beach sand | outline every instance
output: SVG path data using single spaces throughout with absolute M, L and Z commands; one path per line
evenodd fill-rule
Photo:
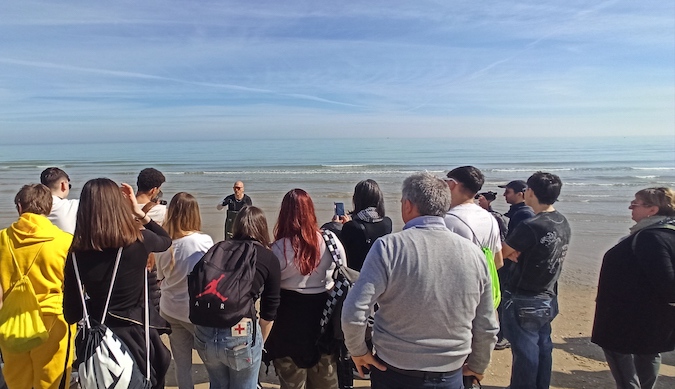
M 614 388 L 614 382 L 609 371 L 601 349 L 589 342 L 594 310 L 595 288 L 564 283 L 560 287 L 560 315 L 554 320 L 552 340 L 554 344 L 552 381 L 551 388 L 562 389 L 603 388 Z M 509 383 L 511 364 L 511 351 L 507 349 L 493 352 L 492 360 L 482 383 L 483 388 L 505 388 Z M 663 389 L 675 387 L 675 352 L 663 354 L 661 373 L 657 387 Z M 196 352 L 194 352 L 194 376 L 196 387 L 201 389 L 208 388 L 208 376 Z M 264 365 L 260 375 L 264 388 L 279 388 L 278 381 L 271 366 L 269 374 L 264 375 Z M 167 388 L 176 388 L 172 369 L 167 377 Z M 369 381 L 356 380 L 355 387 L 370 388 Z
M 562 389 L 603 388 L 611 389 L 615 387 L 601 349 L 590 342 L 590 333 L 593 317 L 595 288 L 585 287 L 563 284 L 560 288 L 560 313 L 553 323 L 553 334 L 552 339 L 554 344 L 552 381 L 551 388 Z M 505 388 L 509 382 L 511 363 L 511 351 L 507 349 L 493 352 L 492 360 L 482 383 L 483 388 Z M 657 387 L 663 389 L 675 387 L 675 352 L 663 354 L 661 373 Z M 197 389 L 208 388 L 208 377 L 205 369 L 195 351 L 194 354 L 194 376 Z M 271 367 L 269 374 L 264 375 L 264 366 L 261 373 L 261 380 L 264 388 L 279 388 L 278 382 Z M 167 388 L 174 388 L 176 383 L 171 369 L 167 378 Z M 355 381 L 355 387 L 369 388 L 369 381 Z
M 590 342 L 597 288 L 597 280 L 603 254 L 628 232 L 628 227 L 633 224 L 628 215 L 624 218 L 608 218 L 592 215 L 568 214 L 572 229 L 573 236 L 560 280 L 559 295 L 560 314 L 554 319 L 552 338 L 554 344 L 552 381 L 551 388 L 569 388 L 573 389 L 590 388 L 616 388 L 607 366 L 602 350 Z M 482 383 L 484 388 L 505 388 L 509 383 L 511 364 L 511 350 L 493 351 L 492 360 Z M 663 354 L 661 374 L 657 388 L 675 388 L 675 352 Z M 202 210 L 204 216 L 205 231 L 213 236 L 215 240 L 222 239 L 222 222 L 224 215 Z M 194 351 L 194 367 L 196 388 L 208 388 L 208 377 L 199 357 Z M 269 374 L 265 375 L 263 370 L 261 381 L 264 388 L 278 388 L 278 381 L 271 367 Z M 387 209 L 394 223 L 394 231 L 400 231 L 403 224 L 392 200 Z M 275 204 L 260 204 L 266 213 L 271 229 L 276 219 Z M 330 210 L 324 206 L 316 206 L 320 225 L 330 217 Z M 172 369 L 167 376 L 167 388 L 176 387 Z M 368 388 L 370 381 L 357 381 L 354 386 Z M 564 213 L 564 204 L 560 203 L 558 209 Z

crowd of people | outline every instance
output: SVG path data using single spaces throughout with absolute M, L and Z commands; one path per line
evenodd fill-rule
M 372 388 L 479 388 L 494 350 L 512 349 L 510 389 L 549 388 L 552 368 L 551 323 L 558 313 L 558 282 L 571 237 L 568 219 L 554 208 L 563 184 L 557 175 L 541 171 L 501 186 L 510 209 L 504 216 L 490 208 L 498 193 L 481 192 L 485 179 L 479 168 L 461 165 L 440 178 L 428 173 L 414 174 L 403 180 L 401 194 L 402 231 L 392 233 L 392 220 L 385 214 L 384 195 L 375 180 L 363 180 L 355 185 L 351 211 L 319 227 L 311 195 L 299 188 L 285 193 L 271 236 L 265 215 L 244 192 L 244 182 L 238 181 L 216 209 L 227 207 L 224 241 L 216 242 L 201 230 L 201 214 L 197 199 L 187 192 L 176 193 L 167 204 L 162 198 L 163 173 L 151 167 L 138 174 L 136 193 L 130 185 L 101 177 L 87 181 L 78 199 L 69 199 L 70 177 L 60 168 L 47 168 L 40 176 L 41 184 L 24 185 L 13 199 L 20 218 L 0 233 L 0 320 L 17 299 L 9 299 L 20 280 L 28 279 L 39 305 L 39 315 L 47 331 L 40 343 L 21 353 L 9 347 L 7 330 L 0 321 L 0 348 L 4 362 L 2 373 L 9 389 L 67 387 L 84 355 L 75 335 L 84 318 L 104 323 L 120 340 L 152 388 L 163 388 L 171 359 L 175 361 L 178 388 L 193 388 L 192 350 L 196 350 L 207 371 L 211 388 L 257 388 L 261 365 L 273 366 L 283 389 L 352 388 L 354 375 L 371 379 Z M 653 388 L 657 380 L 661 354 L 675 348 L 675 190 L 662 187 L 640 190 L 629 205 L 635 225 L 624 239 L 606 253 L 601 268 L 592 341 L 602 347 L 618 388 Z M 345 297 L 341 275 L 345 267 L 361 272 Z M 327 320 L 337 303 L 337 320 Z M 170 351 L 162 341 L 161 334 L 168 334 Z

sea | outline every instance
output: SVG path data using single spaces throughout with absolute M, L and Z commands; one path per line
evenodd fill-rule
M 39 182 L 40 172 L 47 167 L 58 166 L 69 174 L 73 187 L 69 198 L 77 198 L 82 185 L 89 179 L 103 177 L 135 186 L 137 172 L 146 167 L 154 167 L 163 172 L 168 179 L 162 188 L 166 201 L 179 191 L 189 192 L 199 199 L 205 231 L 218 240 L 223 238 L 224 211 L 216 211 L 216 205 L 232 191 L 233 182 L 240 180 L 245 183 L 245 191 L 266 214 L 272 230 L 281 200 L 288 189 L 303 188 L 313 198 L 320 223 L 330 221 L 334 202 L 343 202 L 349 211 L 354 186 L 358 181 L 368 178 L 377 180 L 385 194 L 387 214 L 394 220 L 394 229 L 399 231 L 403 224 L 400 217 L 400 190 L 403 179 L 414 172 L 428 171 L 440 177 L 455 166 L 472 165 L 481 169 L 487 179 L 483 189 L 498 192 L 498 197 L 492 206 L 502 213 L 509 209 L 498 186 L 516 179 L 526 180 L 534 171 L 546 171 L 559 175 L 564 183 L 557 207 L 573 224 L 573 241 L 579 241 L 577 249 L 581 273 L 586 272 L 591 261 L 595 272 L 603 251 L 625 234 L 632 223 L 628 206 L 636 191 L 651 186 L 675 187 L 675 137 L 586 137 L 581 138 L 473 138 L 295 139 L 272 139 L 189 141 L 176 142 L 157 140 L 136 141 L 125 143 L 100 143 L 40 144 L 40 138 L 29 145 L 0 145 L 0 227 L 8 226 L 18 217 L 12 199 L 23 184 Z

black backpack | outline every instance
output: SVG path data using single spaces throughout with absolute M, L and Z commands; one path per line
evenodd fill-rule
M 252 284 L 256 271 L 256 246 L 260 244 L 254 241 L 230 240 L 217 242 L 199 261 L 188 276 L 188 290 L 190 301 L 189 318 L 191 322 L 197 325 L 220 328 L 227 328 L 233 326 L 245 317 L 255 317 L 254 304 L 254 298 L 251 294 Z

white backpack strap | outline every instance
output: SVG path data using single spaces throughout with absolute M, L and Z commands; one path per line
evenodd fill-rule
M 145 306 L 144 311 L 145 321 L 144 325 L 145 335 L 146 359 L 146 378 L 149 383 L 151 379 L 150 374 L 150 346 L 149 323 L 149 292 L 148 275 L 148 271 L 146 267 L 144 295 L 145 295 Z
M 89 319 L 89 315 L 87 309 L 86 301 L 84 296 L 83 287 L 77 263 L 76 256 L 75 252 L 72 252 L 72 257 L 74 269 L 78 287 L 78 289 L 83 307 L 83 314 L 86 324 L 87 329 L 91 329 L 91 324 Z
M 108 293 L 101 320 L 101 324 L 104 324 L 107 314 L 112 293 L 113 288 L 115 281 L 120 261 L 123 248 L 121 246 L 118 250 L 112 276 Z

